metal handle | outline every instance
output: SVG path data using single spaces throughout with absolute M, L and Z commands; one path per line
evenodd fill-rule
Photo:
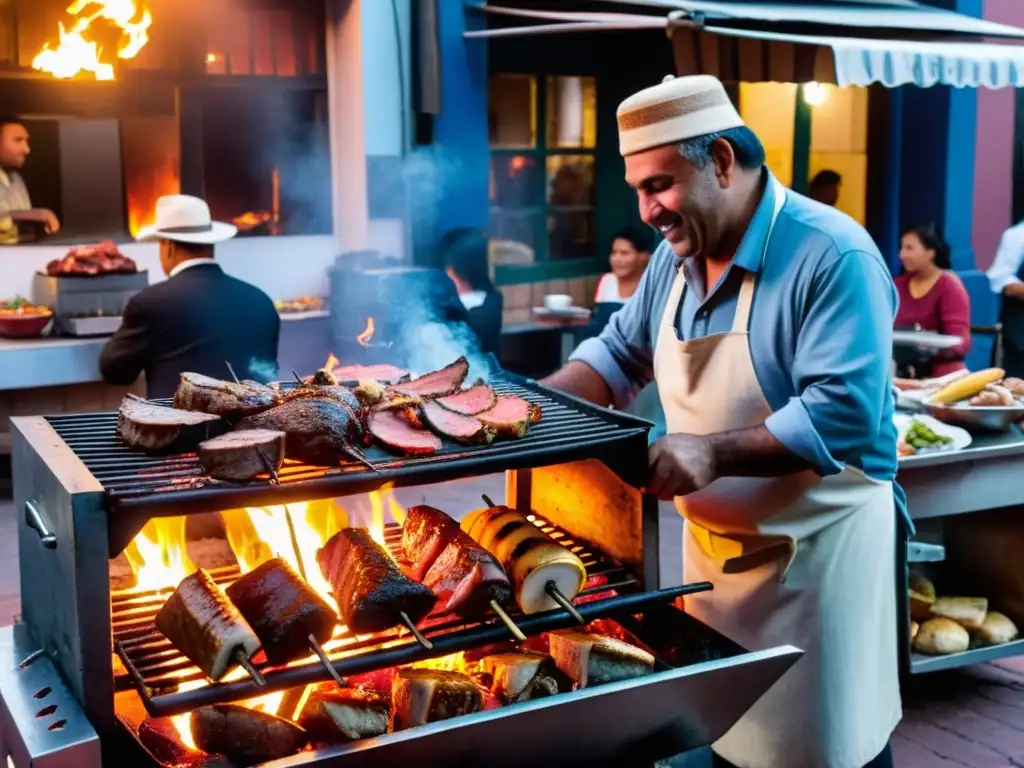
M 37 504 L 34 500 L 27 500 L 25 503 L 25 520 L 26 524 L 37 532 L 44 548 L 51 549 L 56 549 L 57 545 L 57 539 L 55 535 L 48 527 Z

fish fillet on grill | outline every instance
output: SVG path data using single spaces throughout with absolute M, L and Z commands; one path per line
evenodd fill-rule
M 175 447 L 185 451 L 195 449 L 201 441 L 215 437 L 225 431 L 228 426 L 216 415 L 182 410 L 158 405 L 130 394 L 122 402 L 118 413 L 117 436 L 122 443 L 133 449 L 151 452 L 160 451 Z
M 278 393 L 269 387 L 252 381 L 235 382 L 225 381 L 196 373 L 186 372 L 181 374 L 179 384 L 174 396 L 174 406 L 179 409 L 213 414 L 231 418 L 241 417 L 266 410 L 277 404 L 279 400 Z
M 551 655 L 560 670 L 580 687 L 586 687 L 640 677 L 652 673 L 654 664 L 654 657 L 646 651 L 616 638 L 584 632 L 567 631 L 550 633 L 549 640 Z

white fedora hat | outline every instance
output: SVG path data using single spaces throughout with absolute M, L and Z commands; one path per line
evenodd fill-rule
M 170 195 L 159 198 L 156 204 L 155 224 L 142 228 L 136 237 L 137 241 L 147 242 L 164 239 L 178 242 L 200 244 L 216 244 L 233 238 L 237 233 L 237 229 L 234 225 L 212 221 L 210 211 L 206 202 L 197 197 L 186 195 Z

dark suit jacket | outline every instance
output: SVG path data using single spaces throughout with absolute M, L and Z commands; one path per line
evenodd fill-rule
M 487 292 L 486 297 L 483 304 L 468 311 L 468 324 L 479 340 L 482 352 L 499 356 L 502 324 L 503 306 L 503 295 L 497 290 Z
M 150 398 L 170 397 L 175 392 L 181 372 L 194 372 L 222 379 L 231 377 L 224 361 L 230 362 L 239 378 L 266 382 L 276 378 L 280 319 L 271 299 L 258 288 L 225 274 L 217 264 L 193 265 L 164 282 L 149 287 L 132 298 L 125 309 L 122 326 L 106 345 L 100 357 L 100 372 L 107 383 L 129 385 L 144 371 Z

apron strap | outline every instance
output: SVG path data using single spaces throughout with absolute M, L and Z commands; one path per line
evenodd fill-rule
M 745 276 L 740 290 L 738 295 L 732 330 L 733 333 L 743 333 L 747 331 L 756 281 L 756 274 L 752 272 L 748 272 Z

